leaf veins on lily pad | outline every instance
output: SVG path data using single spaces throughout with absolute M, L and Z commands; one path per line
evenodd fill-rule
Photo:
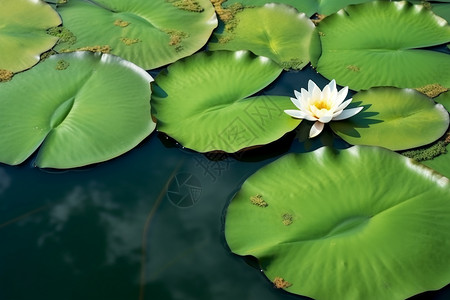
M 20 164 L 39 148 L 35 163 L 38 167 L 63 168 L 77 167 L 107 160 L 122 154 L 133 148 L 152 132 L 155 126 L 150 117 L 150 83 L 153 79 L 145 71 L 133 64 L 113 55 L 87 52 L 75 52 L 73 53 L 53 55 L 30 70 L 16 75 L 13 81 L 2 83 L 0 90 L 0 162 L 13 165 Z
M 392 86 L 404 88 L 417 88 L 436 83 L 446 87 L 450 87 L 450 54 L 430 50 L 425 48 L 450 42 L 450 27 L 446 21 L 421 5 L 414 5 L 404 1 L 374 1 L 369 3 L 349 6 L 330 16 L 321 21 L 317 27 L 320 37 L 321 53 L 316 46 L 311 59 L 313 65 L 320 74 L 330 79 L 334 78 L 339 85 L 347 86 L 354 90 L 361 90 L 376 86 Z
M 246 180 L 229 205 L 226 216 L 225 233 L 227 242 L 233 252 L 243 256 L 251 255 L 257 258 L 264 273 L 273 282 L 280 278 L 291 284 L 282 287 L 290 292 L 319 300 L 346 299 L 377 300 L 381 299 L 402 300 L 424 291 L 439 289 L 450 283 L 450 187 L 449 180 L 423 165 L 384 148 L 365 146 L 355 146 L 341 151 L 326 147 L 304 154 L 289 154 L 262 168 Z M 254 194 L 264 194 L 264 198 L 270 205 L 261 210 L 247 200 Z M 293 221 L 287 226 L 280 221 L 280 215 L 288 214 Z
M 224 32 L 214 34 L 218 42 L 208 43 L 209 50 L 249 50 L 258 55 L 269 57 L 278 63 L 285 69 L 301 69 L 309 63 L 310 59 L 309 52 L 311 37 L 314 31 L 314 25 L 310 19 L 290 6 L 272 3 L 259 7 L 246 8 L 236 13 L 231 21 L 237 23 L 232 27 L 225 26 Z
M 158 122 L 158 129 L 176 140 L 185 147 L 201 152 L 205 152 L 217 150 L 232 153 L 248 147 L 270 143 L 280 138 L 286 133 L 292 130 L 301 122 L 283 113 L 284 109 L 295 108 L 288 97 L 282 96 L 251 96 L 265 87 L 275 80 L 282 71 L 281 67 L 268 58 L 255 55 L 248 51 L 214 51 L 212 52 L 202 52 L 185 59 L 176 62 L 158 74 L 153 85 L 152 102 L 152 111 Z
M 179 59 L 190 55 L 197 51 L 205 45 L 217 23 L 217 19 L 212 5 L 209 0 L 151 0 L 147 1 L 137 0 L 97 0 L 93 1 L 79 0 L 71 0 L 67 3 L 59 5 L 57 10 L 61 15 L 65 27 L 76 36 L 76 42 L 72 44 L 62 43 L 55 48 L 59 52 L 80 50 L 80 48 L 107 47 L 112 53 L 132 62 L 145 69 L 153 69 L 173 62 Z M 96 26 L 91 26 L 94 20 Z

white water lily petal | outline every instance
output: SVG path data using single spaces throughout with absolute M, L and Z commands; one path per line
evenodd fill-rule
M 298 108 L 301 110 L 302 110 L 301 101 L 300 103 L 299 99 L 295 98 L 290 98 L 291 102 Z
M 304 119 L 308 117 L 306 114 L 298 110 L 284 110 L 285 113 L 295 118 Z
M 318 121 L 314 123 L 310 130 L 309 137 L 310 138 L 311 138 L 315 137 L 321 133 L 324 128 L 324 124 Z
M 285 110 L 286 113 L 295 118 L 305 119 L 311 121 L 316 121 L 310 132 L 310 137 L 318 136 L 323 129 L 325 123 L 328 123 L 333 120 L 342 120 L 351 117 L 360 111 L 362 107 L 343 110 L 351 103 L 352 99 L 344 100 L 348 93 L 348 87 L 344 87 L 339 92 L 337 89 L 335 80 L 333 80 L 321 90 L 312 80 L 308 80 L 308 90 L 301 88 L 300 92 L 294 90 L 295 98 L 290 98 L 292 102 L 299 110 Z
M 310 97 L 310 93 L 306 90 L 303 88 L 301 88 L 301 96 L 297 98 L 301 99 L 301 98 L 305 99 L 309 97 Z
M 331 97 L 331 90 L 329 85 L 326 85 L 323 89 L 321 95 L 320 94 L 320 99 L 324 100 L 324 101 L 328 102 L 328 99 L 332 98 Z
M 338 92 L 337 93 L 336 100 L 336 104 L 339 106 L 345 99 L 347 96 L 348 92 L 348 88 L 347 86 L 343 88 Z
M 328 115 L 321 116 L 318 121 L 322 122 L 323 123 L 327 123 L 331 121 L 333 119 L 333 115 L 327 114 Z
M 355 115 L 360 112 L 363 108 L 364 107 L 356 107 L 358 108 L 353 108 L 342 111 L 342 112 L 343 113 L 332 119 L 336 121 L 346 119 L 351 117 Z
M 352 99 L 353 98 L 349 99 L 339 105 L 336 109 L 336 111 L 341 111 L 343 110 L 351 103 Z
M 317 85 L 311 80 L 309 80 L 308 83 L 308 90 L 311 94 L 312 92 L 316 87 L 318 89 Z

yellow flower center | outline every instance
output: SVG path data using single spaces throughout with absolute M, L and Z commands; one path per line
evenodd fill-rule
M 328 101 L 323 100 L 319 100 L 312 104 L 316 107 L 316 108 L 320 110 L 323 109 L 330 110 L 331 106 Z

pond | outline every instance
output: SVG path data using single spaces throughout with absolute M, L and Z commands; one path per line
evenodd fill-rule
M 0 165 L 0 239 L 4 243 L 0 250 L 0 299 L 16 300 L 27 299 L 162 299 L 224 300 L 229 299 L 308 299 L 276 289 L 260 271 L 255 261 L 234 255 L 227 246 L 224 236 L 224 212 L 228 203 L 247 177 L 263 166 L 288 152 L 301 152 L 306 145 L 297 141 L 293 134 L 265 147 L 244 152 L 241 156 L 206 155 L 185 149 L 162 134 L 154 133 L 133 150 L 113 160 L 88 167 L 63 171 L 42 170 L 32 166 L 32 158 L 18 167 Z M 286 73 L 262 93 L 289 94 L 296 86 L 312 78 L 317 82 L 326 82 L 313 70 L 309 68 L 301 72 Z M 450 286 L 438 291 L 425 293 L 411 298 L 415 300 L 424 299 L 442 300 L 450 298 Z

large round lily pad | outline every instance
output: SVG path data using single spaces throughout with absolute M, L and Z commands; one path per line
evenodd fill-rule
M 426 96 L 414 90 L 383 87 L 379 87 L 357 93 L 353 97 L 353 105 L 364 106 L 363 111 L 348 119 L 336 122 L 331 122 L 330 125 L 334 132 L 347 142 L 356 145 L 366 145 L 381 146 L 393 150 L 401 150 L 413 148 L 428 144 L 438 139 L 446 132 L 449 125 L 449 115 L 445 108 L 440 104 L 435 104 L 435 102 Z
M 251 255 L 257 257 L 266 276 L 279 287 L 293 293 L 308 296 L 318 300 L 333 299 L 402 300 L 420 292 L 441 288 L 450 282 L 450 185 L 448 179 L 417 163 L 394 152 L 382 148 L 365 146 L 356 146 L 339 151 L 324 147 L 306 154 L 289 154 L 261 169 L 247 179 L 228 207 L 225 226 L 226 240 L 232 251 L 240 255 Z
M 316 13 L 327 15 L 331 14 L 346 6 L 350 4 L 354 4 L 368 2 L 373 0 L 338 0 L 340 1 L 332 0 L 226 0 L 223 4 L 224 7 L 228 7 L 233 4 L 238 3 L 248 6 L 252 6 L 256 5 L 260 6 L 269 3 L 281 3 L 289 5 L 295 8 L 309 16 L 311 16 Z
M 131 63 L 113 55 L 87 52 L 77 52 L 68 54 L 53 55 L 30 70 L 16 75 L 14 80 L 2 84 L 0 90 L 0 155 L 0 162 L 14 165 L 23 162 L 40 146 L 35 164 L 40 167 L 63 168 L 77 167 L 110 159 L 126 152 L 135 146 L 151 133 L 155 126 L 150 117 L 150 83 L 153 79 L 145 71 Z
M 276 140 L 295 128 L 301 122 L 284 113 L 284 109 L 290 109 L 295 108 L 288 97 L 278 96 L 258 96 L 246 98 L 265 87 L 279 76 L 282 70 L 276 63 L 265 57 L 258 57 L 247 51 L 215 51 L 199 53 L 170 65 L 166 70 L 161 72 L 155 79 L 152 96 L 152 111 L 158 122 L 158 129 L 176 140 L 185 147 L 201 152 L 220 150 L 231 153 L 252 146 L 265 144 Z
M 447 43 L 450 41 L 450 27 L 445 20 L 437 16 L 430 10 L 420 5 L 413 5 L 405 1 L 375 1 L 368 3 L 350 6 L 324 19 L 317 27 L 320 37 L 322 52 L 312 56 L 312 62 L 318 72 L 330 79 L 335 79 L 338 84 L 350 87 L 355 90 L 367 89 L 374 86 L 393 86 L 405 88 L 415 88 L 437 83 L 445 87 L 450 87 L 450 55 L 421 48 Z
M 278 63 L 285 69 L 301 69 L 309 63 L 310 59 L 309 52 L 311 37 L 314 31 L 315 26 L 310 19 L 290 6 L 272 3 L 261 7 L 247 8 L 235 14 L 233 22 L 237 22 L 234 27 L 226 27 L 224 32 L 215 34 L 216 42 L 207 44 L 209 50 L 249 50 L 258 55 L 265 56 L 270 58 Z
M 217 19 L 212 5 L 209 0 L 197 0 L 193 1 L 179 0 L 153 0 L 149 1 L 135 0 L 97 0 L 93 1 L 77 0 L 71 0 L 67 3 L 58 6 L 57 10 L 61 15 L 65 27 L 75 35 L 77 41 L 70 43 L 61 43 L 56 47 L 57 51 L 63 51 L 76 50 L 82 48 L 101 49 L 124 58 L 146 69 L 153 69 L 173 62 L 183 57 L 189 56 L 205 45 L 217 23 Z
M 27 69 L 36 64 L 40 58 L 40 54 L 48 50 L 54 46 L 58 39 L 47 34 L 46 30 L 51 27 L 58 26 L 61 22 L 59 15 L 55 12 L 51 6 L 41 1 L 25 0 L 0 0 L 0 69 L 17 72 Z

